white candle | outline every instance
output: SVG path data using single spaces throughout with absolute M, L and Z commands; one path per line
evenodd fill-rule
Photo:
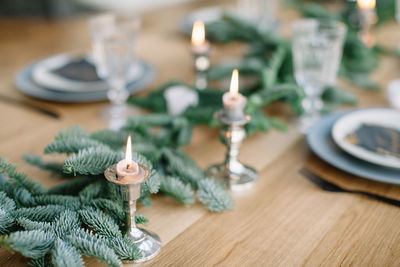
M 192 44 L 192 52 L 195 54 L 205 54 L 209 52 L 210 44 L 206 41 L 205 36 L 205 27 L 203 22 L 201 21 L 195 21 L 194 25 L 193 25 L 191 42 Z
M 238 92 L 239 88 L 238 71 L 237 69 L 234 69 L 232 75 L 230 87 L 230 91 L 225 93 L 223 96 L 223 100 L 224 110 L 226 116 L 231 119 L 241 119 L 245 116 L 244 111 L 247 101 L 245 97 L 241 94 Z
M 362 10 L 371 10 L 375 9 L 376 4 L 376 0 L 358 0 L 357 3 L 358 7 Z
M 125 159 L 124 159 L 117 163 L 116 169 L 117 175 L 119 179 L 125 178 L 126 179 L 135 179 L 139 173 L 139 169 L 138 164 L 134 161 L 132 159 L 132 153 L 131 136 L 129 136 L 127 140 Z

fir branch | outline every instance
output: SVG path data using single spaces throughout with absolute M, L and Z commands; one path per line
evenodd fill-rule
M 57 218 L 61 213 L 67 209 L 66 207 L 58 205 L 47 205 L 45 206 L 40 206 L 28 208 L 20 208 L 15 210 L 14 213 L 14 217 L 17 218 L 24 217 L 31 220 L 35 221 L 50 222 Z
M 16 204 L 15 204 L 14 200 L 10 199 L 5 192 L 0 192 L 0 198 L 1 208 L 7 211 L 11 211 L 15 209 L 16 208 Z
M 71 267 L 69 266 L 77 267 L 84 266 L 84 262 L 80 254 L 75 247 L 68 243 L 58 238 L 57 238 L 54 244 L 54 247 L 52 251 L 52 263 L 57 267 Z
M 18 205 L 19 206 L 28 206 L 30 205 L 32 200 L 32 196 L 30 192 L 24 188 L 17 185 L 18 186 L 11 187 L 10 190 L 14 200 Z
M 159 191 L 161 182 L 159 174 L 153 169 L 151 172 L 150 176 L 142 185 L 142 191 L 144 192 L 148 192 L 152 194 L 156 194 Z
M 33 197 L 31 201 L 31 206 L 35 206 L 54 205 L 59 205 L 67 207 L 67 208 L 75 210 L 80 208 L 82 204 L 80 198 L 74 196 L 64 195 L 41 195 L 39 196 Z
M 189 204 L 194 203 L 195 199 L 194 192 L 189 184 L 185 184 L 179 179 L 175 177 L 171 177 L 169 176 L 161 179 L 161 186 L 160 188 L 161 192 L 172 197 L 178 201 L 184 204 Z
M 173 122 L 174 116 L 163 113 L 154 113 L 152 114 L 146 114 L 146 115 L 130 117 L 127 122 L 123 129 L 130 130 L 134 130 L 138 128 L 139 127 L 161 127 L 170 125 Z
M 46 192 L 46 188 L 41 184 L 28 178 L 26 174 L 21 173 L 16 171 L 16 166 L 10 163 L 5 159 L 0 157 L 0 172 L 1 172 L 5 174 L 9 177 L 10 181 L 13 181 L 28 190 L 30 193 L 35 194 L 41 194 Z
M 51 223 L 47 222 L 39 222 L 30 220 L 26 218 L 18 218 L 17 221 L 18 224 L 28 231 L 33 230 L 40 230 L 44 232 L 53 231 L 53 227 Z
M 81 226 L 81 222 L 80 222 L 78 213 L 70 210 L 65 210 L 67 211 L 62 212 L 59 217 L 55 221 L 53 224 L 54 228 L 54 231 L 58 237 L 63 238 L 64 238 L 77 228 L 78 230 Z
M 85 224 L 89 227 L 94 230 L 99 234 L 105 237 L 110 238 L 121 237 L 122 235 L 121 230 L 120 232 L 119 227 L 111 217 L 106 215 L 102 211 L 98 210 L 91 210 L 85 209 L 87 210 L 80 210 L 79 213 L 82 220 L 84 224 Z
M 102 193 L 104 184 L 104 179 L 100 180 L 98 180 L 94 182 L 89 184 L 83 189 L 79 192 L 79 197 L 83 199 L 92 199 L 98 197 Z
M 37 155 L 33 154 L 26 154 L 24 155 L 23 156 L 23 160 L 27 163 L 31 165 L 35 166 L 41 169 L 50 171 L 56 173 L 61 173 L 62 171 L 63 164 L 58 162 L 47 162 L 41 157 Z
M 130 134 L 131 135 L 133 143 L 135 146 L 135 151 L 136 149 L 136 144 L 138 143 L 142 143 L 148 141 L 148 140 L 136 132 L 128 131 L 120 130 L 122 131 L 115 131 L 107 129 L 103 130 L 102 130 L 94 132 L 90 134 L 90 138 L 97 141 L 102 143 L 110 147 L 111 149 L 118 150 L 124 147 L 125 147 L 127 138 Z
M 87 137 L 86 138 L 82 137 L 76 137 L 78 138 L 73 138 L 63 139 L 57 140 L 50 144 L 45 147 L 44 152 L 45 154 L 56 153 L 76 153 L 83 149 L 85 149 L 93 147 L 100 147 L 105 146 L 99 142 L 92 140 Z
M 80 229 L 67 237 L 68 241 L 73 245 L 83 254 L 89 257 L 96 257 L 101 261 L 111 266 L 116 267 L 122 267 L 122 264 L 120 260 L 113 250 L 107 245 L 106 241 L 97 235 L 95 235 L 90 232 Z
M 185 183 L 191 183 L 192 187 L 197 188 L 198 181 L 204 178 L 204 174 L 201 168 L 181 150 L 175 149 L 164 148 L 162 152 L 163 157 L 167 162 L 167 166 L 166 166 L 168 174 L 176 176 L 180 179 Z
M 52 249 L 53 243 L 55 238 L 53 234 L 39 230 L 34 230 L 30 231 L 20 231 L 11 233 L 9 236 L 3 237 L 0 241 L 0 245 L 4 245 L 10 248 L 19 252 L 26 257 L 37 259 L 43 257 Z
M 31 259 L 28 263 L 29 266 L 34 267 L 50 267 L 54 266 L 50 263 L 50 261 L 47 256 L 42 257 L 37 259 Z
M 149 222 L 148 218 L 141 214 L 135 214 L 135 223 L 138 224 L 145 224 Z
M 2 208 L 0 208 L 0 234 L 2 235 L 7 234 L 9 233 L 11 228 L 15 225 L 15 221 L 14 219 L 8 211 Z
M 110 166 L 116 163 L 123 158 L 122 153 L 113 151 L 108 148 L 104 147 L 92 147 L 90 148 L 81 150 L 67 159 L 64 164 L 64 172 L 70 174 L 68 173 L 72 173 L 75 175 L 79 174 L 86 175 L 98 175 L 103 174 L 106 169 Z
M 79 126 L 71 126 L 70 128 L 62 130 L 59 133 L 55 138 L 55 140 L 70 139 L 83 137 L 87 137 L 88 135 L 87 131 Z
M 96 208 L 101 210 L 110 215 L 120 224 L 124 222 L 125 221 L 125 217 L 126 215 L 121 203 L 117 201 L 103 198 L 97 198 L 99 199 L 94 199 L 89 201 L 88 204 Z M 119 199 L 117 198 L 113 198 L 117 200 Z
M 212 211 L 221 211 L 228 210 L 233 208 L 234 202 L 230 194 L 227 192 L 225 187 L 220 183 L 214 179 L 210 178 L 202 179 L 198 184 L 199 188 L 197 192 L 198 198 L 202 203 L 206 204 L 208 209 Z
M 122 260 L 132 261 L 135 260 L 142 258 L 142 254 L 132 239 L 128 237 L 124 237 L 120 236 L 122 237 L 116 237 L 107 239 L 108 243 L 108 244 L 115 252 L 119 257 Z
M 96 179 L 94 177 L 90 177 L 84 176 L 82 177 L 77 177 L 69 180 L 63 183 L 61 183 L 49 189 L 48 192 L 50 194 L 61 195 L 65 194 L 66 195 L 78 195 L 78 194 L 85 186 L 91 182 L 92 182 Z

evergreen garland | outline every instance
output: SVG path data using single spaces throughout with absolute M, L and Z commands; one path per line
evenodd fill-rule
M 233 208 L 233 200 L 223 186 L 218 186 L 218 182 L 212 178 L 206 178 L 201 168 L 181 150 L 180 146 L 189 143 L 191 138 L 191 126 L 186 118 L 161 114 L 152 114 L 135 117 L 129 120 L 125 127 L 119 131 L 102 130 L 90 134 L 80 127 L 72 127 L 62 131 L 56 136 L 54 141 L 45 147 L 44 153 L 48 154 L 57 153 L 66 155 L 64 162 L 47 162 L 40 156 L 31 154 L 25 155 L 24 161 L 68 180 L 49 189 L 24 174 L 17 171 L 16 166 L 0 157 L 0 173 L 2 174 L 0 186 L 0 235 L 0 245 L 14 250 L 31 259 L 30 266 L 83 266 L 82 255 L 94 257 L 111 266 L 122 266 L 121 260 L 135 260 L 141 257 L 140 252 L 131 239 L 124 237 L 125 215 L 122 202 L 118 196 L 118 185 L 107 182 L 103 174 L 105 169 L 121 160 L 127 136 L 131 133 L 134 138 L 133 143 L 135 161 L 152 169 L 149 179 L 142 186 L 142 195 L 139 200 L 144 205 L 151 205 L 151 194 L 161 193 L 171 197 L 182 204 L 192 204 L 196 198 L 212 211 L 221 211 Z M 148 219 L 142 215 L 136 213 L 135 220 L 137 224 L 147 223 Z M 144 154 L 138 153 L 140 146 Z

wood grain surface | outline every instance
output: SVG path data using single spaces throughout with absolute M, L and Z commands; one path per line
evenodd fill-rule
M 241 159 L 256 168 L 260 174 L 260 180 L 255 188 L 244 195 L 235 195 L 236 205 L 234 210 L 222 213 L 209 213 L 199 203 L 186 207 L 162 196 L 154 196 L 154 205 L 150 208 L 139 207 L 139 211 L 151 220 L 146 227 L 158 233 L 163 241 L 163 249 L 158 257 L 143 265 L 156 266 L 313 266 L 317 265 L 336 266 L 400 266 L 400 209 L 380 202 L 356 195 L 324 192 L 302 177 L 297 171 L 306 164 L 310 164 L 321 173 L 331 174 L 337 172 L 310 153 L 303 138 L 292 126 L 287 134 L 272 130 L 268 133 L 259 133 L 247 139 L 241 148 Z M 27 18 L 0 19 L 0 94 L 48 108 L 61 114 L 61 118 L 57 120 L 12 103 L 0 102 L 0 155 L 18 164 L 21 170 L 48 186 L 52 186 L 62 181 L 50 177 L 47 173 L 22 163 L 21 156 L 26 153 L 42 153 L 44 146 L 50 142 L 58 131 L 71 125 L 81 125 L 90 131 L 105 128 L 106 124 L 99 119 L 99 111 L 106 106 L 106 102 L 87 104 L 60 104 L 36 100 L 23 95 L 13 86 L 13 79 L 19 69 L 31 62 L 53 54 L 68 51 L 85 51 L 90 49 L 90 40 L 86 22 L 86 16 L 55 21 Z M 212 5 L 217 2 L 209 0 L 184 4 L 144 14 L 144 23 L 139 42 L 139 55 L 156 66 L 160 72 L 150 90 L 172 79 L 178 79 L 189 83 L 193 82 L 192 60 L 190 52 L 189 39 L 178 32 L 178 20 L 189 11 Z M 400 76 L 400 59 L 383 55 L 380 66 L 372 76 L 384 89 L 380 92 L 364 91 L 340 80 L 341 86 L 357 94 L 359 98 L 359 106 L 387 106 L 385 89 L 388 82 Z M 204 127 L 196 127 L 192 144 L 184 148 L 203 168 L 223 160 L 225 150 L 217 138 L 217 130 Z M 376 30 L 377 41 L 393 49 L 400 41 L 400 28 L 393 20 Z M 239 44 L 213 45 L 212 63 L 219 62 L 222 58 L 240 56 L 244 48 Z M 0 266 L 25 266 L 27 261 L 17 253 L 0 248 Z M 284 35 L 290 35 L 290 22 L 300 15 L 295 11 L 282 9 L 278 13 Z M 387 192 L 398 197 L 400 186 L 382 185 L 362 179 L 358 179 L 366 187 L 373 187 L 375 192 L 383 194 Z M 290 122 L 292 115 L 286 106 L 275 105 L 267 110 L 271 113 L 278 113 Z M 85 258 L 88 267 L 101 265 L 96 259 Z M 357 179 L 345 173 L 339 173 L 343 179 Z M 233 1 L 218 1 L 218 4 L 233 5 Z

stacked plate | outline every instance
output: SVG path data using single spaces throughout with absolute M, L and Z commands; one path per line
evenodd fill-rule
M 107 100 L 107 96 L 108 84 L 97 76 L 95 67 L 90 57 L 86 55 L 81 55 L 66 53 L 52 56 L 31 64 L 23 68 L 17 75 L 15 81 L 17 88 L 24 93 L 30 96 L 41 99 L 59 102 L 90 102 Z M 138 60 L 137 64 L 131 69 L 127 88 L 130 93 L 135 93 L 144 89 L 155 79 L 156 73 L 155 69 L 149 64 L 142 60 Z
M 371 127 L 383 127 L 391 133 L 393 138 L 392 140 L 386 140 L 382 139 L 377 141 L 385 146 L 389 143 L 398 148 L 399 144 L 398 135 L 400 131 L 400 110 L 385 108 L 368 108 L 366 109 L 357 109 L 341 113 L 333 114 L 324 118 L 311 128 L 307 136 L 307 141 L 312 151 L 322 159 L 332 165 L 342 170 L 360 177 L 377 181 L 396 184 L 400 184 L 400 157 L 390 153 L 382 153 L 382 149 L 377 151 L 351 141 L 351 137 L 363 126 L 374 125 Z M 368 142 L 374 140 L 365 140 Z

